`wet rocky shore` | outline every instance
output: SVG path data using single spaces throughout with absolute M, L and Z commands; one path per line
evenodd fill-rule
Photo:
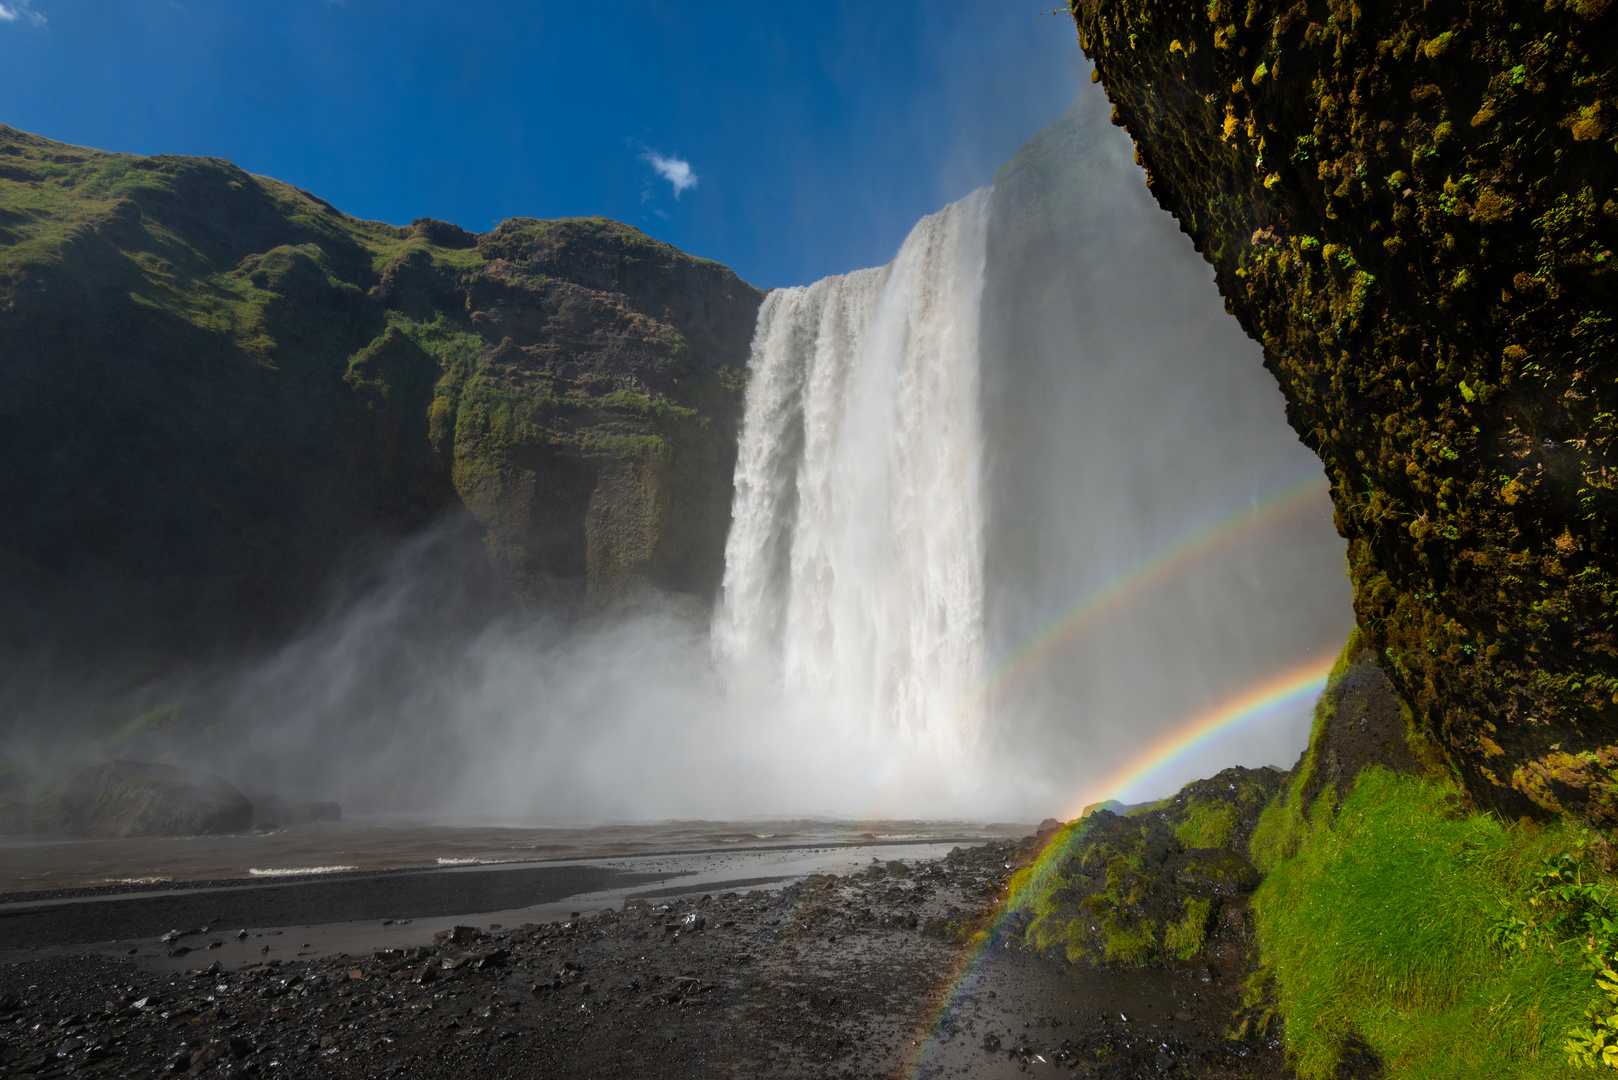
M 335 955 L 292 956 L 297 927 L 248 934 L 226 925 L 193 926 L 136 943 L 131 955 L 55 950 L 0 966 L 0 1077 L 282 1076 L 287 1077 L 876 1077 L 1011 1076 L 1031 1071 L 1099 1078 L 1158 1076 L 1258 1078 L 1285 1076 L 1276 1042 L 1227 1040 L 1248 956 L 1243 925 L 1223 926 L 1211 952 L 1220 963 L 1172 963 L 1122 971 L 1068 966 L 1023 951 L 993 918 L 1012 872 L 1035 854 L 1029 840 L 959 848 L 940 860 L 874 861 L 856 874 L 810 875 L 779 888 L 694 892 L 684 885 L 633 895 L 623 905 L 539 924 L 501 925 L 471 919 L 405 947 Z

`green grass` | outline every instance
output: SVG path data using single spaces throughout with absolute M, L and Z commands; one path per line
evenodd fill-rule
M 599 399 L 599 405 L 622 409 L 646 418 L 667 422 L 688 420 L 698 415 L 695 409 L 677 405 L 660 398 L 655 398 L 629 390 L 619 389 L 604 395 Z
M 1282 795 L 1273 801 L 1262 814 L 1249 843 L 1249 850 L 1260 872 L 1266 874 L 1273 868 L 1297 853 L 1308 826 L 1305 813 L 1304 794 L 1310 787 L 1318 766 L 1316 755 L 1335 710 L 1337 695 L 1331 692 L 1363 648 L 1362 632 L 1355 626 L 1328 676 L 1327 687 L 1315 706 L 1308 749 Z
M 1236 806 L 1227 803 L 1207 802 L 1193 802 L 1187 808 L 1183 819 L 1175 828 L 1176 837 L 1188 848 L 1206 848 L 1223 847 L 1229 843 L 1234 832 L 1238 816 Z
M 1108 926 L 1104 949 L 1104 957 L 1109 962 L 1136 966 L 1145 964 L 1157 954 L 1157 928 L 1156 923 L 1148 920 L 1130 927 Z
M 397 311 L 389 311 L 386 315 L 389 325 L 398 329 L 424 350 L 435 357 L 444 371 L 459 379 L 464 379 L 473 373 L 482 348 L 481 339 L 441 312 L 436 312 L 432 322 L 415 321 Z
M 1187 961 L 1195 959 L 1201 952 L 1207 938 L 1212 912 L 1212 901 L 1206 898 L 1193 898 L 1186 901 L 1184 915 L 1181 920 L 1168 926 L 1165 934 L 1164 951 L 1168 954 Z
M 1505 1076 L 1528 1078 L 1575 1076 L 1566 1054 L 1566 1034 L 1599 998 L 1578 942 L 1548 931 L 1545 894 L 1535 888 L 1550 860 L 1579 850 L 1585 834 L 1573 826 L 1537 827 L 1461 810 L 1461 790 L 1447 779 L 1396 775 L 1375 766 L 1365 769 L 1335 814 L 1329 790 L 1318 798 L 1290 856 L 1277 861 L 1252 900 L 1268 985 L 1284 1023 L 1288 1057 L 1304 1080 L 1333 1078 L 1344 1038 L 1357 1033 L 1385 1059 L 1390 1079 L 1419 1080 Z M 1606 876 L 1592 863 L 1589 874 Z
M 1362 1036 L 1387 1061 L 1389 1078 L 1421 1080 L 1483 1076 L 1554 1077 L 1574 1075 L 1565 1051 L 1566 1035 L 1599 996 L 1578 944 L 1547 928 L 1548 904 L 1537 884 L 1548 861 L 1577 850 L 1586 835 L 1573 825 L 1542 829 L 1464 810 L 1462 790 L 1442 769 L 1429 768 L 1425 776 L 1396 775 L 1375 766 L 1363 771 L 1340 805 L 1335 787 L 1314 790 L 1318 753 L 1338 697 L 1331 691 L 1364 646 L 1357 629 L 1346 644 L 1316 709 L 1309 751 L 1289 784 L 1262 814 L 1248 845 L 1256 866 L 1267 876 L 1252 900 L 1265 967 L 1253 988 L 1265 987 L 1284 1022 L 1288 1053 L 1303 1080 L 1332 1077 L 1345 1037 Z M 1505 941 L 1515 926 L 1517 945 Z

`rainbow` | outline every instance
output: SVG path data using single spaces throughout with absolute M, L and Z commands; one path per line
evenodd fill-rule
M 1285 486 L 1261 501 L 1220 517 L 1169 542 L 1122 569 L 1081 595 L 1069 608 L 1028 637 L 994 669 L 965 707 L 975 710 L 985 707 L 993 697 L 1037 668 L 1106 616 L 1113 614 L 1196 563 L 1217 557 L 1257 532 L 1274 527 L 1288 517 L 1308 511 L 1322 510 L 1329 506 L 1320 499 L 1330 488 L 1325 478 L 1318 473 Z
M 1332 658 L 1308 662 L 1245 689 L 1233 697 L 1185 721 L 1134 755 L 1110 776 L 1087 789 L 1081 798 L 1070 805 L 1067 818 L 1078 817 L 1085 806 L 1115 798 L 1222 736 L 1274 711 L 1318 697 L 1336 660 Z
M 1126 566 L 1080 596 L 1070 607 L 1026 639 L 997 665 L 962 709 L 982 709 L 996 695 L 1049 660 L 1094 625 L 1200 562 L 1214 559 L 1259 532 L 1275 527 L 1292 516 L 1329 507 L 1321 497 L 1330 489 L 1324 477 L 1316 474 L 1284 486 L 1265 498 L 1193 529 Z M 1089 787 L 1065 817 L 1077 817 L 1085 805 L 1115 797 L 1213 741 L 1247 723 L 1320 692 L 1334 661 L 1305 664 L 1248 688 L 1231 699 L 1194 716 L 1135 755 L 1111 775 Z M 908 1074 L 919 1076 L 952 1010 L 975 980 L 983 954 L 1008 942 L 1012 929 L 1005 915 L 1012 910 L 1014 897 L 1008 896 L 995 920 L 960 957 L 952 973 L 937 990 L 927 1027 L 919 1033 Z M 1036 866 L 1050 853 L 1041 851 Z
M 1323 691 L 1336 658 L 1304 664 L 1252 685 L 1228 700 L 1190 718 L 1134 756 L 1109 777 L 1090 788 L 1073 806 L 1068 816 L 1077 817 L 1085 805 L 1114 798 L 1215 739 L 1275 710 L 1307 700 Z M 1002 902 L 1000 913 L 959 961 L 951 976 L 940 989 L 927 1029 L 921 1032 L 907 1074 L 913 1078 L 921 1074 L 954 1007 L 970 989 L 984 954 L 1008 943 L 1012 932 L 1008 918 L 1021 891 L 1030 887 L 1041 868 L 1048 868 L 1059 851 L 1049 843 L 1034 860 L 1033 873 L 1019 884 L 1014 877 L 1012 893 Z M 1065 829 L 1052 834 L 1053 840 L 1072 835 Z

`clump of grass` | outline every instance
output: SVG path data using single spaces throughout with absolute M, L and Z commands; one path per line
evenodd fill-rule
M 387 315 L 388 324 L 397 329 L 438 360 L 444 371 L 463 379 L 473 372 L 482 348 L 481 338 L 441 312 L 435 312 L 433 321 L 416 321 L 399 312 L 389 311 Z
M 1196 801 L 1187 806 L 1182 821 L 1175 827 L 1175 836 L 1188 848 L 1210 848 L 1223 847 L 1229 843 L 1235 830 L 1238 816 L 1237 808 L 1230 803 Z
M 1566 1039 L 1598 997 L 1595 979 L 1585 966 L 1578 937 L 1567 939 L 1568 903 L 1544 886 L 1545 867 L 1572 856 L 1587 877 L 1610 877 L 1599 859 L 1586 855 L 1586 835 L 1569 824 L 1544 829 L 1462 810 L 1460 788 L 1446 778 L 1396 775 L 1373 765 L 1362 772 L 1341 807 L 1334 811 L 1329 791 L 1318 798 L 1296 832 L 1296 853 L 1277 861 L 1252 900 L 1267 982 L 1285 1022 L 1288 1057 L 1304 1080 L 1333 1078 L 1346 1037 L 1357 1033 L 1385 1059 L 1391 1075 L 1412 1080 L 1506 1076 L 1531 1078 L 1572 1076 Z
M 1151 921 L 1144 921 L 1129 928 L 1110 926 L 1106 928 L 1104 956 L 1107 961 L 1129 965 L 1142 965 L 1153 958 L 1157 951 L 1156 937 L 1157 925 Z
M 1183 960 L 1193 960 L 1201 953 L 1207 938 L 1212 911 L 1212 901 L 1207 898 L 1194 898 L 1186 900 L 1184 917 L 1177 922 L 1170 924 L 1165 933 L 1164 952 Z

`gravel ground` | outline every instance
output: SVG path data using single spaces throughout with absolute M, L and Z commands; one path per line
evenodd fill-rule
M 164 942 L 146 941 L 136 957 L 48 956 L 0 966 L 0 1077 L 230 1076 L 451 1078 L 550 1077 L 991 1077 L 1043 1072 L 1101 1078 L 1167 1077 L 1285 1077 L 1275 1043 L 1226 1040 L 1248 954 L 1242 926 L 1225 927 L 1214 944 L 1217 963 L 1112 972 L 1054 964 L 997 941 L 973 945 L 1030 845 L 1002 842 L 957 850 L 941 860 L 873 864 L 855 876 L 813 875 L 779 890 L 643 896 L 612 910 L 543 925 L 459 927 L 410 948 L 347 956 L 261 961 L 234 968 L 205 962 L 235 936 L 227 927 L 197 928 Z

